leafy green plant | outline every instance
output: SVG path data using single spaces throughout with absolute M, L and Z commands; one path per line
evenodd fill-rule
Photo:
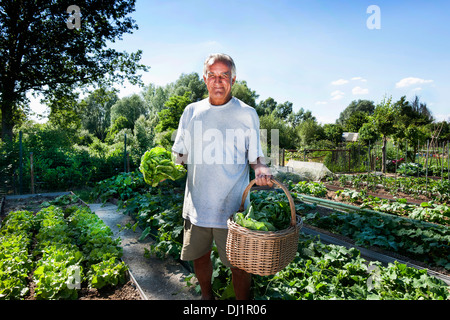
M 113 257 L 95 264 L 91 265 L 91 267 L 87 274 L 87 277 L 90 287 L 100 289 L 106 286 L 114 286 L 125 283 L 126 279 L 126 272 L 128 268 L 122 260 L 122 262 Z
M 303 194 L 307 194 L 312 195 L 318 197 L 325 197 L 327 193 L 327 190 L 324 184 L 320 182 L 315 182 L 301 181 L 296 184 L 292 184 L 289 186 L 291 191 Z
M 286 229 L 289 225 L 291 214 L 289 203 L 285 201 L 269 202 L 271 201 L 262 201 L 257 204 L 251 202 L 247 209 L 242 212 L 236 212 L 234 215 L 234 221 L 238 224 L 244 227 L 252 230 L 269 231 L 274 231 Z
M 450 232 L 446 226 L 424 224 L 420 221 L 392 216 L 366 212 L 346 213 L 336 211 L 331 214 L 323 216 L 318 213 L 310 213 L 305 216 L 305 221 L 309 224 L 343 235 L 355 240 L 356 245 L 368 247 L 374 245 L 392 251 L 396 252 L 433 266 L 443 267 L 450 270 L 450 248 L 449 244 L 450 240 Z
M 145 182 L 152 186 L 152 187 L 156 187 L 160 182 L 166 179 L 176 180 L 182 177 L 186 174 L 186 169 L 181 165 L 176 164 L 173 162 L 171 153 L 165 149 L 161 147 L 155 147 L 148 151 L 143 155 L 141 159 L 141 163 L 139 169 L 143 173 Z
M 99 288 L 107 285 L 112 286 L 122 283 L 126 277 L 127 266 L 119 260 L 122 254 L 122 249 L 120 245 L 120 238 L 112 239 L 112 231 L 88 208 L 75 205 L 71 210 L 64 210 L 58 206 L 52 204 L 43 208 L 34 216 L 32 212 L 24 211 L 11 212 L 4 220 L 0 232 L 0 299 L 23 299 L 29 292 L 27 279 L 31 273 L 35 286 L 34 294 L 37 299 L 55 300 L 60 299 L 76 299 L 81 285 L 85 280 L 90 287 Z M 34 237 L 36 241 L 34 251 L 30 253 L 31 243 Z M 54 202 L 65 206 L 66 201 L 61 198 Z
M 29 292 L 27 280 L 28 275 L 34 266 L 30 252 L 31 241 L 31 237 L 34 227 L 33 214 L 28 211 L 18 211 L 10 213 L 3 221 L 3 224 L 0 230 L 0 300 L 21 299 Z

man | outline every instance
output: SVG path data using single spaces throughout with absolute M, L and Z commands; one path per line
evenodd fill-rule
M 226 256 L 227 219 L 239 209 L 244 191 L 249 182 L 249 163 L 254 170 L 256 184 L 272 186 L 270 169 L 265 165 L 259 137 L 259 119 L 255 110 L 231 95 L 231 90 L 236 78 L 236 70 L 234 62 L 230 56 L 223 54 L 213 54 L 207 58 L 204 64 L 203 78 L 209 93 L 209 97 L 186 107 L 181 118 L 172 150 L 177 156 L 177 163 L 186 163 L 188 171 L 183 209 L 183 218 L 185 218 L 183 247 L 181 255 L 181 260 L 193 260 L 195 274 L 201 287 L 202 299 L 214 299 L 211 283 L 213 269 L 210 254 L 213 240 L 217 247 L 221 261 L 231 269 L 236 299 L 249 299 L 250 293 L 251 275 L 231 265 Z

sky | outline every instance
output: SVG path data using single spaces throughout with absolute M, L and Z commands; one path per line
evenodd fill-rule
M 416 94 L 428 107 L 437 121 L 450 120 L 450 24 L 448 20 L 450 12 L 450 1 L 378 0 L 240 0 L 224 1 L 184 0 L 136 0 L 136 11 L 130 14 L 140 28 L 111 45 L 115 49 L 128 52 L 143 51 L 141 62 L 151 68 L 141 76 L 145 85 L 152 83 L 158 86 L 163 86 L 178 79 L 180 75 L 195 72 L 202 75 L 204 61 L 209 54 L 219 52 L 229 54 L 234 59 L 237 69 L 237 80 L 245 80 L 249 88 L 259 95 L 257 102 L 271 97 L 280 103 L 287 101 L 293 102 L 293 110 L 297 112 L 301 108 L 311 111 L 320 124 L 334 123 L 341 113 L 353 100 L 364 99 L 370 100 L 377 104 L 390 97 L 395 101 L 404 95 L 410 102 Z M 119 87 L 119 98 L 141 92 L 142 88 L 127 85 Z M 46 109 L 33 100 L 32 109 L 39 113 Z

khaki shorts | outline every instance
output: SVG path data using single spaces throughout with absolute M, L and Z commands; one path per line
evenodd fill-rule
M 213 241 L 216 245 L 220 259 L 226 267 L 232 267 L 227 258 L 226 253 L 226 244 L 228 229 L 210 228 L 196 226 L 186 219 L 184 221 L 184 232 L 183 245 L 181 253 L 181 260 L 190 261 L 195 260 L 206 254 L 212 249 Z

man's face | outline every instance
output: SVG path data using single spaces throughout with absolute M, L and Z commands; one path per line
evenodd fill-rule
M 209 67 L 206 78 L 204 75 L 204 80 L 206 84 L 209 94 L 210 103 L 213 105 L 222 105 L 228 102 L 231 98 L 231 89 L 236 79 L 231 77 L 231 70 L 230 66 L 226 63 L 218 61 Z

